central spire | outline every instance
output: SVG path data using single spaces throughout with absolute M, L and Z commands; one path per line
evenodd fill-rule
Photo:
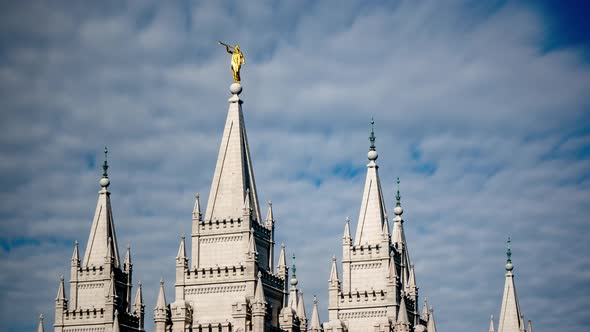
M 252 213 L 252 218 L 259 222 L 261 221 L 256 188 L 247 138 L 241 106 L 242 102 L 239 97 L 242 90 L 241 84 L 235 83 L 229 88 L 233 95 L 229 99 L 229 108 L 218 156 L 205 216 L 205 221 L 229 219 L 239 219 L 243 214 L 244 202 L 248 199 L 247 195 L 249 190 Z
M 370 144 L 369 151 L 367 155 L 369 162 L 367 166 L 367 172 L 364 191 L 360 211 L 354 242 L 355 245 L 372 244 L 380 242 L 383 237 L 383 225 L 386 213 L 380 181 L 378 173 L 378 167 L 375 162 L 378 157 L 375 145 L 374 122 L 372 119 L 371 124 L 371 132 L 369 138 Z

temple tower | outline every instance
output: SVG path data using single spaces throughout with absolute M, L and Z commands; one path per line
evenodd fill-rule
M 350 220 L 346 217 L 342 245 L 342 275 L 338 273 L 337 260 L 333 257 L 329 286 L 329 320 L 323 327 L 325 331 L 425 331 L 428 320 L 421 317 L 418 308 L 418 291 L 413 266 L 411 262 L 403 228 L 401 197 L 398 189 L 394 211 L 393 230 L 391 233 L 376 161 L 378 157 L 375 145 L 375 136 L 372 121 L 366 178 L 356 230 L 354 239 L 351 235 Z
M 175 300 L 169 305 L 170 319 L 166 320 L 163 314 L 157 323 L 156 332 L 163 332 L 169 328 L 173 331 L 209 329 L 224 331 L 270 331 L 279 329 L 281 311 L 287 302 L 287 288 L 288 270 L 286 265 L 283 245 L 276 271 L 274 269 L 274 238 L 275 224 L 274 213 L 270 201 L 265 220 L 261 218 L 258 198 L 242 110 L 243 101 L 239 98 L 242 88 L 238 82 L 230 86 L 229 108 L 210 191 L 206 213 L 202 215 L 200 199 L 197 193 L 192 215 L 191 249 L 190 262 L 187 255 L 185 237 L 181 239 L 176 261 Z
M 95 212 L 83 260 L 79 258 L 78 241 L 75 242 L 72 256 L 69 283 L 69 301 L 66 297 L 66 287 L 63 275 L 60 280 L 56 299 L 54 328 L 56 332 L 69 331 L 88 331 L 92 330 L 109 332 L 116 331 L 144 331 L 143 323 L 144 315 L 140 286 L 135 304 L 131 305 L 132 277 L 132 268 L 130 246 L 127 246 L 125 258 L 121 263 L 111 207 L 109 187 L 110 183 L 107 172 L 108 166 L 106 157 L 107 151 L 105 147 L 105 160 L 103 166 L 103 175 L 99 182 L 101 187 Z

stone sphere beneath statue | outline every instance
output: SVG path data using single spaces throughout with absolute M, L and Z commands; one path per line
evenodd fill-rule
M 232 83 L 230 87 L 230 92 L 233 94 L 237 95 L 241 93 L 242 91 L 242 87 L 240 83 Z

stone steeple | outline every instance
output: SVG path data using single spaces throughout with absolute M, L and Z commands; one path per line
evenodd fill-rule
M 300 328 L 303 332 L 307 330 L 308 320 L 306 314 L 305 306 L 304 301 L 303 291 L 299 291 L 299 295 L 297 307 L 297 314 L 300 320 Z
M 61 332 L 67 330 L 83 329 L 90 326 L 110 331 L 115 327 L 125 326 L 124 331 L 143 331 L 143 323 L 144 315 L 143 310 L 136 311 L 132 309 L 131 303 L 132 281 L 132 266 L 130 249 L 129 245 L 123 263 L 121 265 L 111 205 L 109 188 L 110 182 L 107 171 L 109 166 L 106 157 L 107 151 L 105 147 L 105 158 L 102 177 L 99 182 L 101 188 L 83 259 L 81 262 L 77 240 L 74 244 L 74 249 L 71 258 L 69 288 L 69 302 L 66 298 L 64 277 L 60 281 L 55 311 L 55 332 Z M 117 324 L 113 323 L 118 320 Z
M 113 323 L 112 329 L 111 332 L 119 332 L 121 331 L 120 327 L 118 311 L 116 309 L 115 311 L 115 317 Z
M 265 220 L 266 226 L 269 227 L 273 222 L 274 224 L 274 215 L 271 201 L 268 202 L 268 207 L 267 214 Z
M 139 325 L 140 330 L 144 330 L 144 319 L 145 307 L 143 299 L 142 285 L 141 281 L 139 281 L 138 286 L 135 297 L 134 302 L 132 309 L 133 314 L 140 318 Z
M 375 244 L 381 242 L 383 231 L 383 224 L 385 220 L 386 211 L 378 173 L 378 166 L 375 161 L 377 160 L 378 156 L 375 145 L 375 137 L 373 128 L 372 127 L 370 138 L 371 145 L 368 154 L 369 163 L 367 165 L 367 171 L 364 190 L 354 242 L 356 246 L 367 244 Z M 372 126 L 375 123 L 371 121 Z
M 352 240 L 350 228 L 350 221 L 349 217 L 346 217 L 345 222 L 345 227 L 343 235 L 343 242 L 346 244 L 350 245 Z
M 311 318 L 308 331 L 313 332 L 318 332 L 322 331 L 322 327 L 321 327 L 319 314 L 317 297 L 314 294 L 313 303 L 313 309 Z
M 282 274 L 286 273 L 287 269 L 286 256 L 285 251 L 285 247 L 284 242 L 282 245 L 281 243 L 281 248 L 278 260 L 277 269 L 277 273 L 282 275 Z
M 427 300 L 424 300 L 424 301 L 421 313 L 421 317 L 424 321 L 428 321 L 428 307 Z
M 294 253 L 292 257 L 293 261 L 292 272 L 293 273 L 290 281 L 291 287 L 290 286 L 289 300 L 289 307 L 295 312 L 297 312 L 298 306 L 298 291 L 297 287 L 298 281 L 296 275 L 295 255 Z
M 39 320 L 37 332 L 44 332 L 44 323 L 43 325 L 44 316 L 42 314 L 39 316 Z
M 290 287 L 288 299 L 288 305 L 281 310 L 279 318 L 280 327 L 281 329 L 289 332 L 306 331 L 307 327 L 307 320 L 305 315 L 305 311 L 302 294 L 297 287 L 298 281 L 296 274 L 295 254 L 292 255 L 292 275 L 290 281 Z
M 171 324 L 172 331 L 182 331 L 186 328 L 197 329 L 248 330 L 261 331 L 271 328 L 279 328 L 279 315 L 286 304 L 288 295 L 288 270 L 282 248 L 275 273 L 274 268 L 274 236 L 276 216 L 270 201 L 265 220 L 261 218 L 257 191 L 245 127 L 241 96 L 242 86 L 235 82 L 230 88 L 229 107 L 204 217 L 201 213 L 202 209 L 197 193 L 192 211 L 191 256 L 187 258 L 184 238 L 179 247 L 176 260 L 175 301 L 170 304 Z M 265 297 L 265 306 L 254 299 L 260 291 Z
M 99 196 L 84 256 L 83 263 L 83 268 L 89 268 L 101 266 L 108 255 L 112 255 L 113 263 L 114 267 L 120 267 L 120 261 L 117 240 L 114 225 L 110 199 L 110 193 L 108 189 L 110 182 L 107 171 L 108 167 L 106 156 L 108 152 L 105 147 L 105 158 L 103 166 L 103 175 L 100 182 L 102 188 L 99 192 Z
M 490 318 L 489 332 L 495 332 L 494 323 L 493 315 L 491 315 Z
M 344 329 L 350 332 L 365 331 L 369 328 L 381 331 L 411 331 L 424 329 L 428 321 L 419 314 L 418 289 L 414 268 L 410 260 L 403 228 L 402 209 L 400 201 L 399 187 L 397 192 L 392 231 L 390 231 L 376 160 L 378 156 L 375 144 L 374 122 L 371 121 L 370 141 L 366 179 L 354 239 L 350 235 L 350 221 L 346 218 L 342 244 L 342 271 L 340 280 L 337 272 L 336 259 L 333 260 L 329 284 L 329 321 L 324 324 L 324 330 L 328 332 Z M 370 307 L 361 307 L 358 303 L 371 303 Z
M 509 236 L 507 243 L 507 260 L 505 266 L 506 273 L 505 274 L 505 283 L 501 308 L 498 324 L 498 332 L 520 332 L 525 331 L 524 320 L 519 305 L 514 282 L 513 266 L 511 256 L 512 255 L 510 246 L 511 242 Z
M 261 222 L 256 188 L 242 110 L 242 102 L 239 97 L 242 88 L 238 84 L 229 100 L 230 104 L 212 183 L 205 216 L 205 221 L 228 219 L 232 217 L 241 215 L 248 189 L 252 198 L 252 210 L 256 221 Z
M 434 311 L 432 307 L 432 305 L 429 310 L 429 317 L 428 321 L 427 330 L 429 332 L 436 332 L 436 327 L 434 315 Z
M 263 283 L 260 270 L 258 273 L 256 285 L 254 298 L 252 304 L 252 312 L 253 332 L 265 332 L 265 319 L 266 311 L 268 303 L 265 296 L 264 291 Z
M 154 309 L 154 314 L 155 332 L 166 332 L 171 323 L 170 320 L 170 310 L 167 303 L 165 294 L 164 283 L 163 279 L 161 279 L 159 288 L 158 295 Z
M 403 294 L 400 298 L 400 305 L 397 320 L 395 324 L 395 332 L 409 332 L 410 330 L 410 322 L 409 322 L 407 310 L 406 305 L 406 298 Z
M 393 220 L 394 221 L 393 228 L 393 236 L 392 241 L 396 247 L 400 248 L 404 247 L 406 243 L 405 234 L 403 228 L 403 220 L 402 216 L 403 212 L 403 208 L 401 206 L 401 197 L 399 189 L 399 185 L 400 181 L 398 177 L 396 181 L 397 185 L 397 190 L 395 198 L 396 198 L 396 204 L 394 210 L 395 216 Z

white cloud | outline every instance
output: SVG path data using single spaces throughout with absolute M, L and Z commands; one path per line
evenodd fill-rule
M 586 326 L 583 308 L 590 304 L 582 295 L 589 281 L 587 227 L 589 180 L 587 109 L 589 105 L 590 67 L 575 49 L 559 49 L 543 53 L 545 23 L 535 11 L 511 5 L 483 10 L 463 5 L 408 1 L 389 7 L 343 1 L 336 10 L 325 2 L 228 5 L 205 1 L 178 8 L 168 4 L 117 4 L 83 10 L 75 6 L 45 7 L 45 3 L 5 9 L 1 25 L 12 37 L 1 44 L 0 81 L 2 173 L 0 203 L 2 241 L 13 248 L 0 254 L 2 290 L 15 289 L 3 297 L 0 329 L 32 329 L 41 310 L 50 318 L 59 274 L 66 274 L 73 240 L 78 239 L 84 249 L 94 207 L 102 146 L 109 145 L 111 189 L 119 243 L 132 242 L 136 280 L 143 279 L 148 310 L 154 303 L 159 278 L 163 275 L 171 292 L 174 260 L 180 232 L 189 233 L 194 193 L 200 191 L 202 204 L 206 202 L 226 110 L 230 77 L 227 54 L 215 44 L 218 39 L 242 45 L 248 61 L 244 68 L 244 111 L 261 202 L 272 198 L 278 223 L 277 242 L 285 241 L 289 252 L 297 252 L 299 277 L 310 311 L 312 294 L 319 294 L 323 320 L 327 318 L 327 280 L 332 253 L 339 256 L 345 216 L 356 222 L 364 178 L 369 118 L 375 117 L 380 170 L 389 209 L 393 204 L 394 177 L 401 176 L 406 230 L 421 292 L 434 305 L 440 330 L 473 330 L 486 328 L 489 314 L 499 310 L 503 279 L 503 242 L 507 233 L 513 234 L 517 284 L 522 307 L 538 331 L 578 330 Z M 350 177 L 336 171 L 339 167 L 351 170 Z M 430 176 L 418 170 L 433 167 Z M 146 324 L 151 327 L 151 309 Z

